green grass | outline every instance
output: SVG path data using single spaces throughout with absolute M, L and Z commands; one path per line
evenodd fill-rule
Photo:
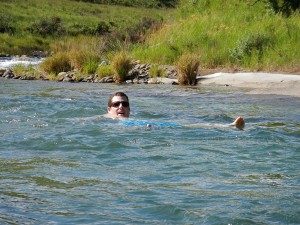
M 48 71 L 57 73 L 55 64 L 61 66 L 56 60 L 65 57 L 64 62 L 69 64 L 68 68 L 76 69 L 84 73 L 92 73 L 97 70 L 96 65 L 103 60 L 110 62 L 118 52 L 126 51 L 135 59 L 147 63 L 176 65 L 181 56 L 187 53 L 199 55 L 201 68 L 221 68 L 256 71 L 267 71 L 300 72 L 300 15 L 296 11 L 289 17 L 276 13 L 262 1 L 254 4 L 255 0 L 187 0 L 181 0 L 178 8 L 146 8 L 148 3 L 155 3 L 157 7 L 160 2 L 173 2 L 177 1 L 140 0 L 130 1 L 124 0 L 120 2 L 125 5 L 134 3 L 136 7 L 129 7 L 112 5 L 94 4 L 88 2 L 71 0 L 2 0 L 0 6 L 0 30 L 5 31 L 0 34 L 0 55 L 32 54 L 35 50 L 50 51 L 56 59 L 50 60 L 55 71 Z M 113 4 L 114 0 L 105 0 L 105 2 Z
M 251 70 L 279 70 L 300 71 L 299 65 L 300 59 L 300 16 L 296 13 L 292 16 L 288 18 L 276 14 L 269 9 L 262 3 L 258 3 L 254 5 L 250 4 L 251 1 L 244 1 L 232 0 L 224 2 L 223 0 L 217 0 L 211 1 L 201 1 L 192 6 L 185 2 L 178 11 L 178 21 L 172 24 L 167 24 L 161 29 L 151 35 L 143 45 L 137 46 L 133 52 L 134 57 L 145 61 L 166 64 L 175 64 L 181 55 L 188 52 L 201 55 L 201 66 L 204 68 L 217 68 L 222 67 L 233 68 L 247 68 Z M 235 53 L 239 53 L 239 57 L 235 57 Z
M 93 35 L 91 36 L 101 35 L 108 31 L 124 39 L 128 36 L 133 35 L 139 27 L 143 26 L 145 21 L 156 21 L 160 23 L 162 19 L 172 10 L 145 8 L 142 7 L 138 8 L 119 6 L 95 4 L 86 2 L 69 0 L 2 0 L 0 6 L 0 28 L 8 31 L 0 34 L 0 55 L 25 54 L 31 55 L 34 50 L 49 50 L 49 45 L 55 41 L 59 40 L 64 37 L 69 37 L 81 35 Z

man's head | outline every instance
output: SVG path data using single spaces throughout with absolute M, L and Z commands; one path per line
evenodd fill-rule
M 129 117 L 130 111 L 129 99 L 127 95 L 125 93 L 121 92 L 114 92 L 110 97 L 108 101 L 108 105 L 107 110 L 108 114 L 109 114 L 113 117 Z

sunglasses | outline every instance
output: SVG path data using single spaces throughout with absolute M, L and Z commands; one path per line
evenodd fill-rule
M 115 108 L 118 108 L 120 105 L 121 103 L 123 107 L 129 107 L 129 102 L 125 101 L 120 101 L 122 102 L 118 101 L 111 104 L 111 106 Z

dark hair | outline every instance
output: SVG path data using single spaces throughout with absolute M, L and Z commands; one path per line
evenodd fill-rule
M 112 94 L 109 98 L 108 103 L 108 107 L 111 107 L 113 97 L 116 96 L 122 96 L 126 97 L 128 102 L 129 102 L 129 99 L 127 95 L 123 92 L 116 92 Z

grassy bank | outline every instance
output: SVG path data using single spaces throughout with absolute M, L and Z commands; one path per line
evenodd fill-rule
M 300 17 L 299 13 L 295 13 L 288 18 L 276 13 L 263 2 L 252 4 L 256 1 L 244 1 L 232 0 L 228 1 L 218 0 L 212 1 L 196 1 L 189 3 L 183 3 L 178 10 L 178 21 L 171 24 L 167 24 L 159 30 L 151 34 L 145 43 L 136 47 L 133 53 L 135 57 L 143 60 L 168 64 L 174 64 L 183 53 L 187 52 L 194 53 L 199 55 L 202 67 L 207 68 L 227 68 L 231 69 L 277 71 L 296 72 L 300 72 Z
M 111 4 L 109 5 L 90 3 L 90 1 L 62 0 L 3 0 L 0 5 L 0 32 L 0 54 L 30 54 L 36 50 L 49 51 L 52 56 L 46 60 L 42 68 L 44 72 L 55 75 L 62 70 L 75 69 L 85 74 L 91 74 L 96 73 L 98 64 L 104 60 L 111 62 L 118 51 L 127 52 L 131 58 L 140 60 L 145 63 L 176 65 L 182 55 L 189 54 L 199 57 L 200 64 L 203 69 L 215 69 L 259 71 L 274 71 L 300 73 L 300 17 L 299 12 L 295 12 L 288 17 L 279 13 L 264 1 L 249 0 L 245 1 L 235 0 L 172 1 L 154 0 L 119 1 L 124 6 L 116 6 L 113 0 L 97 1 Z M 158 8 L 169 4 L 170 8 Z M 133 7 L 126 7 L 130 3 Z
M 88 2 L 69 0 L 2 0 L 0 6 L 0 55 L 9 55 L 32 54 L 35 50 L 51 51 L 51 45 L 56 42 L 69 37 L 73 38 L 79 36 L 92 36 L 97 37 L 109 33 L 121 40 L 132 40 L 136 38 L 135 35 L 143 29 L 147 29 L 150 25 L 161 23 L 168 15 L 172 10 L 142 7 L 143 3 L 148 1 L 139 0 L 141 7 L 130 7 L 110 5 L 96 4 Z

